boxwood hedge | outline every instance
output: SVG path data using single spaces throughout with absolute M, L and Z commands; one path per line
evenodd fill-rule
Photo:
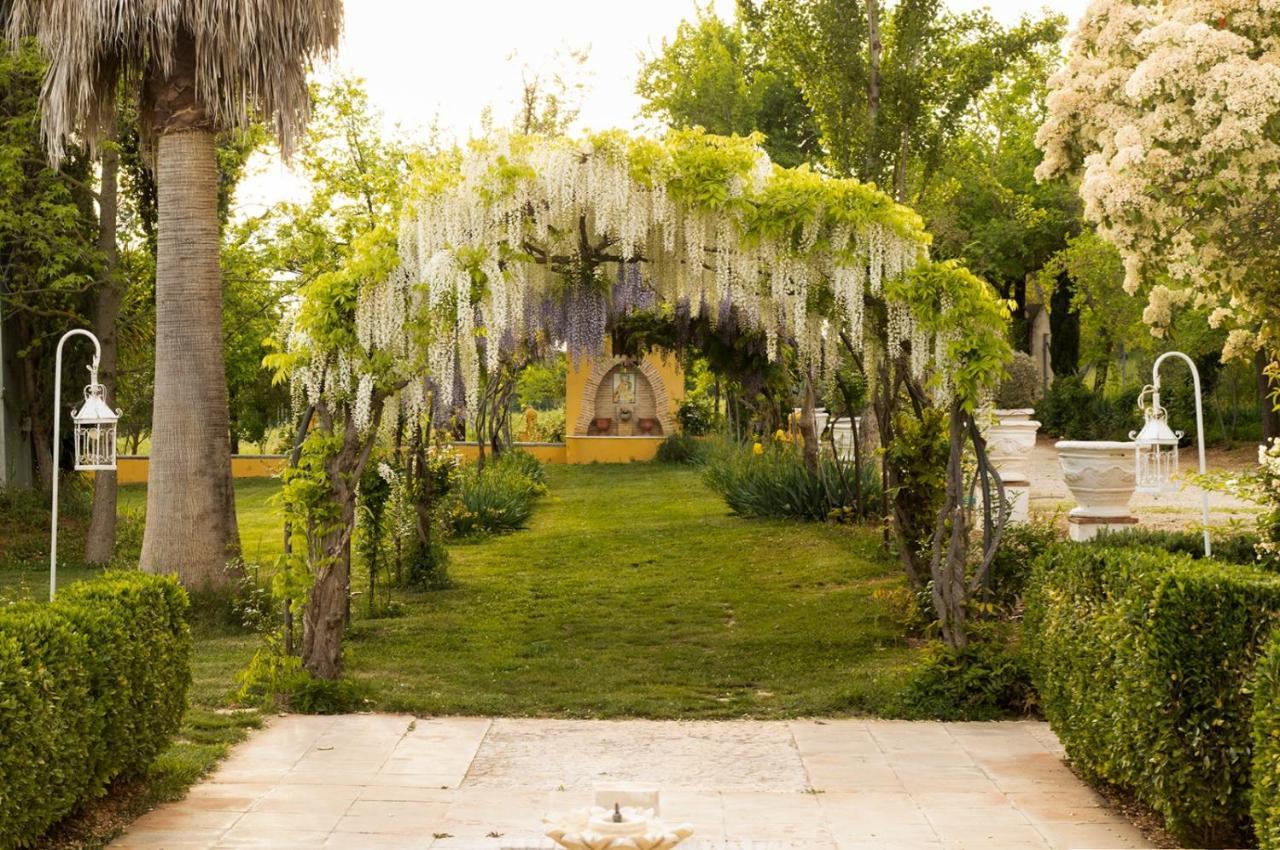
M 131 572 L 114 572 L 69 586 L 52 604 L 23 603 L 0 609 L 0 847 L 25 847 L 83 802 L 101 794 L 113 779 L 141 772 L 165 746 L 182 719 L 190 677 L 190 637 L 186 620 L 187 596 L 174 579 Z
M 1259 845 L 1264 850 L 1280 850 L 1280 631 L 1276 631 L 1257 667 L 1254 697 L 1253 732 L 1254 749 L 1252 767 L 1252 812 Z
M 1280 610 L 1280 577 L 1251 567 L 1225 564 L 1147 548 L 1061 544 L 1048 550 L 1035 564 L 1027 598 L 1025 625 L 1029 663 L 1045 714 L 1077 767 L 1093 778 L 1125 788 L 1162 814 L 1171 832 L 1196 846 L 1247 846 L 1250 830 L 1250 790 L 1252 679 L 1255 665 Z

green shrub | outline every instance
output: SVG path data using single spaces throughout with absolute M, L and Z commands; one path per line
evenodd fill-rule
M 1149 548 L 1064 545 L 1055 546 L 1036 562 L 1026 600 L 1024 646 L 1045 714 L 1076 765 L 1089 776 L 1124 788 L 1164 815 L 1170 831 L 1196 846 L 1246 846 L 1249 826 L 1250 681 L 1259 649 L 1280 611 L 1280 578 L 1256 569 L 1191 558 Z
M 1256 668 L 1254 689 L 1252 726 L 1254 747 L 1251 772 L 1252 776 L 1252 813 L 1256 835 L 1261 850 L 1280 850 L 1280 631 L 1275 631 Z
M 705 399 L 687 399 L 680 404 L 677 411 L 677 419 L 680 423 L 683 433 L 692 436 L 704 436 L 712 431 L 715 421 L 715 412 L 710 401 Z
M 304 714 L 336 714 L 352 712 L 364 708 L 367 701 L 366 690 L 360 683 L 347 679 L 332 680 L 316 678 L 303 668 L 299 657 L 281 654 L 276 646 L 268 646 L 258 650 L 248 666 L 239 676 L 239 688 L 235 696 L 239 703 L 270 709 L 285 709 Z
M 921 665 L 914 670 L 903 692 L 898 696 L 891 712 L 908 719 L 961 720 L 984 721 L 1027 714 L 1036 701 L 1029 674 L 1020 658 L 998 642 L 974 643 L 960 652 L 937 645 L 928 650 Z
M 1081 440 L 1126 440 L 1129 432 L 1141 427 L 1141 415 L 1137 407 L 1136 390 L 1123 393 L 1117 396 L 1108 396 L 1089 388 L 1079 376 L 1065 375 L 1055 379 L 1035 406 L 1036 416 L 1046 434 L 1064 439 Z
M 1095 545 L 1116 546 L 1141 546 L 1161 549 L 1169 552 L 1188 555 L 1194 559 L 1204 558 L 1204 544 L 1202 532 L 1193 530 L 1163 530 L 1139 529 L 1101 533 L 1091 542 Z M 1211 534 L 1211 548 L 1213 560 L 1242 565 L 1255 565 L 1274 572 L 1276 565 L 1258 558 L 1255 548 L 1257 536 L 1248 534 L 1233 534 L 1227 535 Z
M 167 744 L 181 722 L 190 676 L 190 637 L 185 618 L 188 598 L 173 578 L 112 571 L 66 588 L 53 604 L 16 604 L 0 613 L 0 790 L 0 847 L 27 846 L 84 801 L 101 795 L 112 780 L 141 773 Z
M 799 451 L 792 445 L 774 444 L 755 454 L 750 447 L 729 441 L 717 441 L 708 447 L 703 474 L 707 485 L 721 495 L 737 515 L 750 518 L 788 518 L 818 521 L 848 518 L 850 512 L 853 469 L 850 464 L 839 464 L 828 456 L 822 458 L 816 475 L 805 466 Z M 862 495 L 864 506 L 878 510 L 880 482 L 874 468 L 869 464 L 863 467 Z
M 545 465 L 532 454 L 521 449 L 509 448 L 499 455 L 493 465 L 498 468 L 512 470 L 522 475 L 537 484 L 545 484 L 546 480 Z
M 999 386 L 996 397 L 996 407 L 1003 409 L 1023 409 L 1033 407 L 1040 392 L 1040 380 L 1034 359 L 1026 352 L 1016 352 L 1008 367 L 1008 374 Z
M 1023 597 L 1035 560 L 1059 540 L 1061 536 L 1056 523 L 1050 519 L 1032 518 L 1028 523 L 1007 524 L 990 569 L 990 587 L 992 600 L 1006 607 L 1012 606 Z
M 531 515 L 535 499 L 545 492 L 545 488 L 516 469 L 495 462 L 482 470 L 474 466 L 467 467 L 459 477 L 456 502 L 451 518 L 452 533 L 464 536 L 515 530 L 523 526 Z
M 666 437 L 658 446 L 655 459 L 659 462 L 665 463 L 688 464 L 696 464 L 701 462 L 705 453 L 701 442 L 687 433 L 677 433 Z

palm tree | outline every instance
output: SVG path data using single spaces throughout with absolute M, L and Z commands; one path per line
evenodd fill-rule
M 149 572 L 176 572 L 189 589 L 218 589 L 231 580 L 225 568 L 228 552 L 238 548 L 231 484 L 227 391 L 222 347 L 220 249 L 215 133 L 247 127 L 257 121 L 270 122 L 286 156 L 304 125 L 310 108 L 305 75 L 312 60 L 336 50 L 342 23 L 342 0 L 14 0 L 6 3 L 10 39 L 34 36 L 49 65 L 42 94 L 42 128 L 52 162 L 60 162 L 66 140 L 74 136 L 92 147 L 107 133 L 120 85 L 137 97 L 141 129 L 154 156 L 158 201 L 156 261 L 156 364 L 150 474 L 141 567 Z

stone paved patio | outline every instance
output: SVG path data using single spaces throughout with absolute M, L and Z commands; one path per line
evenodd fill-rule
M 864 848 L 1147 848 L 1141 834 L 1068 772 L 1056 739 L 1043 723 L 942 724 L 863 720 L 753 722 L 580 721 L 349 715 L 336 717 L 290 716 L 277 719 L 241 746 L 183 801 L 164 806 L 140 818 L 112 847 L 117 850 L 223 848 L 342 848 L 352 850 L 543 848 L 539 827 L 544 813 L 590 804 L 595 785 L 623 781 L 659 784 L 664 818 L 694 823 L 696 837 L 684 846 L 709 850 L 852 850 Z

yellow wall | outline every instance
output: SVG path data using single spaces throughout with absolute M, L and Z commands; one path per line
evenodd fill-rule
M 592 463 L 621 463 L 652 460 L 663 436 L 635 436 L 623 437 L 601 436 L 574 436 L 573 431 L 585 404 L 592 403 L 583 396 L 595 361 L 587 356 L 581 356 L 576 366 L 570 356 L 566 390 L 565 422 L 566 426 L 566 462 L 571 464 Z M 673 420 L 685 393 L 683 371 L 675 355 L 668 352 L 652 352 L 643 359 L 653 365 L 663 383 L 670 401 L 670 413 Z M 605 340 L 600 357 L 607 358 L 612 356 L 610 340 Z
M 655 456 L 659 445 L 665 438 L 660 436 L 637 436 L 625 437 L 603 436 L 566 436 L 566 462 L 573 464 L 642 462 L 652 460 Z
M 284 455 L 244 455 L 231 457 L 232 475 L 237 478 L 268 477 L 276 475 L 283 467 L 287 459 Z M 145 456 L 120 456 L 117 461 L 117 484 L 145 484 L 148 478 L 149 458 Z
M 516 442 L 515 447 L 527 452 L 547 464 L 562 464 L 566 462 L 566 446 L 562 443 L 530 443 Z M 453 446 L 464 462 L 471 462 L 475 460 L 478 454 L 478 448 L 475 442 L 454 442 Z

